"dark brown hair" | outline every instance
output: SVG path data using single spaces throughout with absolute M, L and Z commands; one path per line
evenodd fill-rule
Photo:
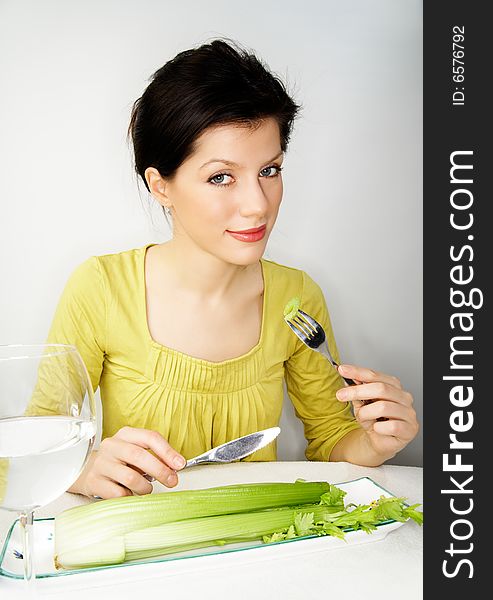
M 155 167 L 162 177 L 171 179 L 181 164 L 194 153 L 196 140 L 204 130 L 212 126 L 232 124 L 254 127 L 267 117 L 274 117 L 279 125 L 281 150 L 286 152 L 294 120 L 301 108 L 288 94 L 283 83 L 253 54 L 241 48 L 235 42 L 216 39 L 210 43 L 181 52 L 154 73 L 144 93 L 133 104 L 128 134 L 132 141 L 135 161 L 135 170 L 148 188 L 144 173 L 148 167 Z

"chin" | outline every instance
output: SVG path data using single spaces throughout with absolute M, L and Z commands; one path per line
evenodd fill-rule
M 257 263 L 263 255 L 265 251 L 265 244 L 254 244 L 249 244 L 250 247 L 242 248 L 233 252 L 225 253 L 223 256 L 227 262 L 240 266 L 248 266 Z

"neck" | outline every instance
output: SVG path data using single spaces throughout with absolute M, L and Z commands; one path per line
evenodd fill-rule
M 173 239 L 161 246 L 162 255 L 165 259 L 165 267 L 175 286 L 183 293 L 192 295 L 203 301 L 213 302 L 219 302 L 238 289 L 239 285 L 248 285 L 259 267 L 259 262 L 248 265 L 237 265 L 226 262 L 218 257 L 204 251 L 200 248 L 189 244 L 180 244 L 177 239 Z

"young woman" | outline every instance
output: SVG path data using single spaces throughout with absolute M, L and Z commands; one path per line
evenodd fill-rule
M 86 365 L 95 390 L 99 385 L 103 408 L 102 443 L 70 491 L 105 498 L 152 491 L 146 473 L 170 488 L 177 484 L 177 471 L 191 457 L 234 438 L 279 424 L 283 399 L 283 378 L 297 415 L 304 423 L 308 460 L 343 461 L 375 467 L 390 459 L 416 436 L 418 428 L 412 397 L 395 377 L 363 367 L 342 365 L 337 372 L 323 357 L 303 345 L 282 320 L 284 307 L 291 298 L 299 296 L 302 308 L 323 324 L 332 354 L 339 359 L 325 300 L 320 287 L 303 271 L 262 258 L 283 197 L 282 165 L 295 117 L 299 110 L 281 82 L 253 55 L 222 40 L 182 52 L 157 71 L 141 97 L 134 103 L 129 130 L 133 144 L 136 171 L 172 222 L 173 236 L 169 242 L 87 259 L 71 274 L 56 311 L 47 341 L 76 345 Z M 249 460 L 276 460 L 275 443 L 252 455 Z M 356 380 L 358 385 L 346 387 L 341 375 Z

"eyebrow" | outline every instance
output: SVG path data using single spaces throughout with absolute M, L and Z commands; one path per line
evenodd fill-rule
M 236 163 L 222 158 L 215 158 L 208 161 L 201 165 L 200 169 L 201 169 L 211 163 L 213 163 L 217 162 L 227 164 L 228 166 L 232 166 L 236 167 L 240 166 Z M 281 151 L 278 155 L 271 159 L 265 162 L 271 162 L 285 154 Z

